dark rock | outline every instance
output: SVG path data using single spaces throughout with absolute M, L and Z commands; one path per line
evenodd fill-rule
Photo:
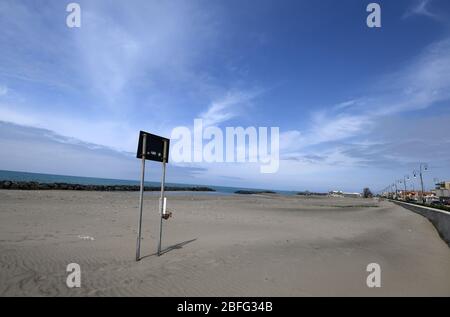
M 297 195 L 302 196 L 326 196 L 329 194 L 325 193 L 318 193 L 306 191 L 305 192 L 301 192 L 297 193 Z
M 23 190 L 65 190 L 88 191 L 140 191 L 140 186 L 136 185 L 85 185 L 79 184 L 57 183 L 49 183 L 27 182 L 19 182 L 4 180 L 0 182 L 0 189 Z M 201 186 L 185 187 L 170 187 L 166 186 L 165 191 L 185 191 L 208 192 L 214 192 L 215 190 L 210 188 Z M 160 191 L 161 186 L 145 186 L 143 191 Z
M 243 190 L 239 190 L 234 192 L 236 194 L 246 195 L 261 194 L 276 194 L 276 192 L 270 191 L 255 191 Z
M 3 189 L 9 189 L 11 187 L 12 183 L 9 181 L 4 181 L 0 182 L 0 188 Z

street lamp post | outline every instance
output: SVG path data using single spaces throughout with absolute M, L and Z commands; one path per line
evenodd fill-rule
M 394 182 L 395 190 L 395 199 L 397 199 L 398 191 L 397 182 L 398 181 Z
M 404 190 L 405 188 L 404 197 L 405 202 L 406 200 L 407 184 L 407 182 L 410 178 L 409 175 L 405 175 L 404 178 Z
M 425 203 L 424 194 L 424 189 L 423 176 L 423 172 L 428 170 L 428 165 L 425 163 L 421 163 L 420 165 L 419 172 L 418 172 L 415 169 L 414 174 L 414 178 L 417 178 L 417 172 L 418 174 L 419 173 L 421 185 L 421 197 L 422 203 Z
M 423 176 L 423 172 L 428 170 L 428 165 L 423 163 L 421 163 L 420 166 L 420 178 L 421 182 L 422 198 L 422 202 L 425 203 L 424 194 L 424 187 Z
M 398 185 L 400 185 L 404 182 L 402 180 L 397 180 Z M 403 197 L 403 192 L 402 195 Z

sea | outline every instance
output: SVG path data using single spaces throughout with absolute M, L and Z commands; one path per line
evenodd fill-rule
M 0 181 L 8 180 L 9 181 L 23 181 L 27 182 L 32 181 L 42 183 L 64 183 L 86 185 L 138 185 L 140 184 L 139 180 L 128 180 L 103 178 L 87 177 L 49 174 L 37 173 L 14 171 L 0 170 Z M 298 192 L 291 191 L 268 189 L 261 189 L 238 187 L 232 187 L 198 184 L 166 183 L 166 186 L 179 187 L 189 187 L 202 186 L 214 189 L 217 192 L 194 192 L 194 194 L 202 194 L 215 195 L 219 194 L 226 195 L 231 195 L 240 190 L 254 191 L 269 190 L 281 195 L 294 195 Z M 152 182 L 146 181 L 145 186 L 160 186 L 160 182 Z M 182 194 L 182 192 L 177 192 L 177 194 Z

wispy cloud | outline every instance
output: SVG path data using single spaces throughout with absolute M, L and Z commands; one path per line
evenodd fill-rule
M 239 115 L 244 113 L 246 108 L 251 104 L 252 100 L 261 94 L 261 90 L 253 91 L 236 91 L 228 92 L 225 96 L 219 100 L 213 101 L 206 111 L 200 114 L 200 118 L 203 119 L 203 124 L 206 126 L 211 126 L 220 124 L 229 120 Z
M 130 91 L 134 92 L 145 89 L 150 93 L 157 94 L 157 88 L 162 81 L 181 85 L 202 80 L 192 69 L 198 61 L 198 52 L 206 49 L 205 43 L 214 43 L 215 28 L 209 16 L 199 14 L 195 3 L 177 2 L 160 2 L 156 5 L 155 1 L 138 1 L 131 6 L 123 1 L 115 1 L 113 6 L 107 2 L 98 2 L 86 4 L 84 8 L 83 17 L 85 21 L 82 28 L 76 34 L 76 49 L 79 54 L 81 65 L 80 74 L 90 85 L 92 92 L 97 92 L 106 100 L 108 105 L 121 108 L 124 100 L 130 96 Z M 199 26 L 208 24 L 212 27 L 206 29 Z
M 0 102 L 0 120 L 24 126 L 50 130 L 57 134 L 71 138 L 75 138 L 83 141 L 87 143 L 99 144 L 119 150 L 133 151 L 136 145 L 136 130 L 128 120 L 115 120 L 112 118 L 87 118 L 77 115 L 68 116 L 58 113 L 51 113 L 51 111 L 39 109 L 38 107 L 24 107 L 19 103 L 10 104 Z
M 430 11 L 430 4 L 433 0 L 416 0 L 414 4 L 409 8 L 408 9 L 403 16 L 403 18 L 408 18 L 414 16 L 424 16 L 437 20 L 441 20 L 440 16 Z
M 353 100 L 351 100 L 339 103 L 334 106 L 333 107 L 334 110 L 341 110 L 346 109 L 360 105 L 360 101 L 355 99 Z
M 139 176 L 139 163 L 134 154 L 117 150 L 101 145 L 84 142 L 75 138 L 66 137 L 49 130 L 8 123 L 0 120 L 0 147 L 5 155 L 0 155 L 0 169 L 27 171 L 56 174 L 81 176 L 126 179 L 138 180 Z M 206 171 L 201 167 L 180 167 L 172 164 L 168 174 L 168 182 L 185 182 L 189 179 L 193 182 L 197 175 Z M 150 166 L 147 171 L 148 180 L 159 178 L 159 170 Z M 26 148 L 26 155 L 22 154 Z
M 137 0 L 131 5 L 122 1 L 81 1 L 83 23 L 81 29 L 68 29 L 65 24 L 65 6 L 58 1 L 50 1 L 44 11 L 33 3 L 6 0 L 0 2 L 0 81 L 5 81 L 14 93 L 0 101 L 0 119 L 15 123 L 44 128 L 88 142 L 102 144 L 125 150 L 133 147 L 138 129 L 151 129 L 154 133 L 167 134 L 175 114 L 179 114 L 179 120 L 185 119 L 186 103 L 193 105 L 189 114 L 200 111 L 200 104 L 218 95 L 220 85 L 203 72 L 204 57 L 220 38 L 216 25 L 220 20 L 212 11 L 197 2 L 176 1 L 166 2 Z M 0 85 L 0 95 L 7 90 Z
M 295 153 L 300 157 L 311 151 L 318 155 L 324 154 L 322 148 L 326 143 L 334 147 L 338 152 L 343 142 L 352 142 L 353 137 L 360 140 L 365 138 L 377 128 L 379 121 L 398 114 L 427 109 L 437 103 L 450 100 L 450 38 L 435 43 L 426 48 L 421 55 L 414 60 L 407 66 L 397 72 L 378 80 L 371 93 L 356 99 L 340 103 L 328 109 L 315 112 L 312 116 L 309 129 L 301 133 L 297 131 L 285 132 L 282 136 L 286 143 L 280 147 L 284 152 L 284 157 L 292 158 Z M 337 141 L 342 142 L 336 146 Z
M 376 130 L 372 132 L 368 138 L 373 141 L 367 142 L 357 142 L 341 144 L 340 150 L 343 154 L 357 159 L 356 164 L 360 166 L 381 166 L 386 168 L 403 167 L 410 165 L 416 165 L 416 163 L 421 161 L 432 162 L 434 167 L 445 166 L 450 156 L 450 141 L 446 134 L 446 129 L 450 122 L 450 114 L 441 113 L 426 117 L 412 118 L 404 118 L 400 117 L 387 118 L 376 123 Z

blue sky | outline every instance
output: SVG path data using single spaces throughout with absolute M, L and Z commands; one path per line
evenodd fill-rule
M 171 164 L 167 180 L 174 182 L 282 189 L 323 191 L 337 189 L 360 191 L 365 185 L 378 190 L 416 169 L 419 162 L 428 162 L 431 170 L 426 176 L 427 185 L 431 186 L 433 178 L 450 179 L 450 144 L 448 128 L 450 120 L 450 3 L 445 0 L 416 0 L 377 1 L 382 7 L 382 29 L 369 29 L 366 25 L 366 5 L 373 1 L 352 0 L 300 1 L 236 0 L 218 1 L 78 1 L 82 10 L 82 26 L 78 30 L 66 27 L 66 6 L 70 1 L 32 1 L 0 0 L 0 169 L 85 176 L 138 179 L 139 163 L 134 157 L 139 129 L 170 137 L 172 129 L 178 126 L 191 126 L 195 118 L 202 118 L 218 126 L 280 126 L 281 163 L 278 173 L 263 175 L 255 164 Z M 149 164 L 149 176 L 158 180 L 157 165 Z

